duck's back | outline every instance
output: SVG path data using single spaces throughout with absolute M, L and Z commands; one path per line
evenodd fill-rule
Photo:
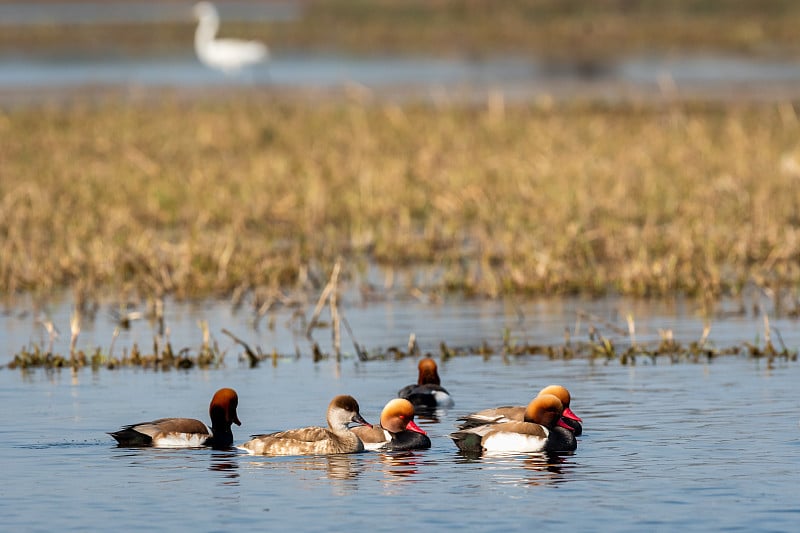
M 206 425 L 199 420 L 187 418 L 164 418 L 146 422 L 128 425 L 117 431 L 109 434 L 122 446 L 141 446 L 174 447 L 203 446 L 211 436 Z
M 263 455 L 308 455 L 362 452 L 364 447 L 360 439 L 350 431 L 337 434 L 328 429 L 320 427 L 308 427 L 304 428 L 289 430 L 266 435 L 259 435 L 239 447 L 252 454 Z
M 439 385 L 433 384 L 412 384 L 404 387 L 398 391 L 398 397 L 409 400 L 415 408 L 430 409 L 434 409 L 438 407 L 452 407 L 454 403 L 451 396 L 445 388 Z

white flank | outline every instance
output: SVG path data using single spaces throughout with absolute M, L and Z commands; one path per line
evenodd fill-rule
M 365 450 L 374 451 L 380 450 L 384 448 L 385 448 L 388 443 L 389 442 L 364 442 L 364 446 Z
M 440 391 L 434 391 L 434 396 L 438 407 L 443 408 L 448 408 L 453 407 L 454 403 L 452 397 L 448 394 L 444 392 Z
M 510 432 L 497 432 L 486 437 L 482 445 L 487 452 L 538 452 L 543 451 L 548 440 L 541 437 Z
M 154 439 L 153 446 L 160 448 L 177 448 L 198 447 L 202 447 L 210 435 L 206 435 L 194 433 L 173 433 Z

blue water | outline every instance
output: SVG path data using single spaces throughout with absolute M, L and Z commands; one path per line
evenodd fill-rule
M 725 356 L 706 363 L 640 362 L 634 367 L 588 360 L 552 361 L 542 356 L 500 357 L 461 356 L 439 364 L 443 383 L 456 399 L 456 406 L 435 420 L 418 420 L 434 441 L 431 450 L 402 454 L 368 453 L 339 457 L 268 458 L 205 450 L 119 449 L 106 433 L 122 425 L 162 416 L 187 416 L 207 420 L 207 402 L 218 387 L 229 386 L 239 391 L 241 427 L 233 427 L 237 443 L 246 440 L 249 434 L 323 423 L 325 406 L 336 393 L 353 393 L 368 421 L 376 421 L 382 406 L 399 388 L 415 379 L 416 360 L 358 362 L 354 357 L 313 363 L 307 348 L 301 347 L 301 357 L 249 369 L 231 359 L 224 368 L 206 371 L 91 370 L 46 372 L 0 371 L 0 401 L 7 416 L 0 432 L 1 459 L 0 512 L 8 529 L 29 531 L 118 529 L 125 532 L 147 526 L 164 530 L 221 531 L 251 528 L 316 531 L 369 527 L 381 530 L 436 528 L 500 531 L 539 528 L 624 531 L 673 530 L 795 531 L 800 514 L 795 488 L 800 468 L 800 398 L 797 393 L 798 363 Z M 447 436 L 459 415 L 488 406 L 526 403 L 540 387 L 561 382 L 573 391 L 573 409 L 586 421 L 576 453 L 559 457 L 518 456 L 471 459 L 461 456 Z M 399 324 L 425 323 L 429 331 L 421 337 L 424 344 L 434 332 L 453 344 L 516 323 L 515 335 L 539 338 L 576 325 L 569 311 L 588 302 L 564 302 L 563 306 L 530 303 L 519 308 L 487 303 L 477 306 L 394 306 L 390 319 L 384 303 L 348 314 L 355 330 L 370 338 L 382 323 L 388 340 L 402 338 Z M 635 308 L 645 336 L 648 324 L 684 324 L 678 331 L 689 333 L 695 320 L 682 306 Z M 736 319 L 727 329 L 720 318 L 714 342 L 725 346 L 738 335 L 757 335 L 759 320 Z M 625 301 L 598 301 L 592 309 L 614 320 L 614 310 L 631 309 Z M 788 343 L 798 343 L 795 323 L 777 320 Z M 196 311 L 170 314 L 172 326 L 194 321 Z
M 231 77 L 203 66 L 192 53 L 191 43 L 187 43 L 185 52 L 152 57 L 128 57 L 103 52 L 70 54 L 68 49 L 55 51 L 50 55 L 29 56 L 18 52 L 0 55 L 0 89 L 73 88 L 86 86 L 194 88 L 208 86 L 335 88 L 355 83 L 373 89 L 405 88 L 452 89 L 467 87 L 502 90 L 509 94 L 564 91 L 571 95 L 576 89 L 615 91 L 651 89 L 660 92 L 666 83 L 677 90 L 730 94 L 733 89 L 764 90 L 768 95 L 778 87 L 791 92 L 800 84 L 800 64 L 793 61 L 773 60 L 769 61 L 723 56 L 681 57 L 672 58 L 652 57 L 621 58 L 588 77 L 569 65 L 553 68 L 534 59 L 522 57 L 497 57 L 474 60 L 467 58 L 439 58 L 404 56 L 354 57 L 335 53 L 319 54 L 273 50 L 271 60 Z

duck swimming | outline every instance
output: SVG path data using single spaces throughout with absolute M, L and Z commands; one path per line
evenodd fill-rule
M 404 387 L 398 391 L 398 397 L 409 400 L 417 410 L 433 410 L 437 408 L 449 408 L 453 406 L 454 402 L 448 391 L 441 386 L 436 363 L 431 357 L 424 357 L 418 364 L 418 380 L 416 384 L 411 384 Z
M 527 406 L 504 406 L 493 408 L 485 409 L 465 416 L 459 419 L 463 422 L 459 425 L 459 429 L 465 429 L 491 423 L 498 423 L 510 421 L 523 421 Z M 579 436 L 582 432 L 582 420 L 570 409 L 571 397 L 570 392 L 564 387 L 560 385 L 549 385 L 541 390 L 538 394 L 552 394 L 560 399 L 564 408 L 561 421 L 572 430 L 575 436 Z
M 425 432 L 414 421 L 414 406 L 409 400 L 398 398 L 388 402 L 381 412 L 380 425 L 371 427 L 363 426 L 356 427 L 352 430 L 363 442 L 366 449 L 371 450 L 399 451 L 431 448 L 431 441 Z
M 554 443 L 551 439 L 552 431 L 560 421 L 564 408 L 562 403 L 556 396 L 549 394 L 543 394 L 538 396 L 530 402 L 525 411 L 524 421 L 511 421 L 487 424 L 460 430 L 450 435 L 459 449 L 465 452 L 498 452 L 502 453 L 554 451 Z
M 121 447 L 153 447 L 168 448 L 211 447 L 215 449 L 229 449 L 233 443 L 232 424 L 241 425 L 237 415 L 238 395 L 232 388 L 222 388 L 215 393 L 210 403 L 209 412 L 212 423 L 210 431 L 201 420 L 186 418 L 164 418 L 125 426 L 117 431 L 109 433 Z
M 365 451 L 364 444 L 356 434 L 349 429 L 349 424 L 353 422 L 364 425 L 369 425 L 360 414 L 358 402 L 351 396 L 347 395 L 336 396 L 330 403 L 327 412 L 327 418 L 328 428 L 316 427 L 308 427 L 288 430 L 270 434 L 260 435 L 254 435 L 252 439 L 236 447 L 254 455 L 288 456 L 295 455 L 320 455 L 350 453 Z

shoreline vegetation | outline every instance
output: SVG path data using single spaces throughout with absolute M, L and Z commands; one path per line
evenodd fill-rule
M 359 280 L 375 266 L 385 275 L 383 286 L 362 285 L 361 292 L 391 291 L 437 299 L 450 295 L 490 298 L 574 295 L 667 298 L 678 295 L 696 299 L 705 316 L 712 316 L 718 300 L 753 289 L 770 298 L 778 313 L 800 317 L 800 127 L 797 101 L 704 101 L 675 98 L 596 100 L 589 98 L 482 99 L 374 99 L 358 87 L 342 96 L 313 98 L 260 89 L 194 94 L 167 92 L 142 99 L 89 87 L 85 99 L 0 110 L 0 291 L 7 309 L 22 294 L 41 304 L 63 289 L 71 291 L 77 317 L 90 314 L 102 300 L 135 305 L 213 297 L 262 310 L 295 294 L 318 294 L 336 264 L 343 282 Z M 264 39 L 275 50 L 335 50 L 344 52 L 485 56 L 514 53 L 591 68 L 618 55 L 722 52 L 734 55 L 795 57 L 800 48 L 800 3 L 792 0 L 629 2 L 426 0 L 369 2 L 336 0 L 303 3 L 302 18 L 289 22 L 226 22 L 224 30 L 238 37 Z M 195 24 L 188 17 L 186 23 L 122 25 L 3 27 L 0 50 L 50 50 L 67 41 L 74 49 L 108 46 L 118 52 L 148 54 L 189 47 Z M 120 357 L 98 349 L 92 355 L 74 348 L 64 357 L 35 344 L 18 352 L 14 367 L 106 366 L 205 367 L 222 364 L 224 356 L 209 343 L 206 329 L 201 349 L 174 352 L 161 331 L 147 357 L 135 346 Z M 546 347 L 518 347 L 524 353 L 543 353 L 553 357 L 600 357 L 634 363 L 637 357 L 708 358 L 727 352 L 796 360 L 796 353 L 771 342 L 766 326 L 764 344 L 711 350 L 701 343 L 620 347 L 603 336 Z M 250 364 L 286 357 L 246 348 Z M 442 353 L 483 353 L 484 346 L 452 349 L 442 343 Z M 413 352 L 364 354 L 356 347 L 357 356 L 391 357 Z M 506 343 L 484 353 L 515 354 Z
M 223 33 L 267 41 L 275 50 L 336 50 L 350 54 L 387 54 L 398 53 L 479 57 L 506 53 L 527 54 L 546 60 L 577 62 L 588 66 L 622 54 L 683 53 L 723 52 L 756 57 L 771 56 L 795 57 L 800 49 L 800 6 L 792 0 L 727 0 L 719 3 L 706 0 L 612 0 L 592 3 L 579 0 L 510 0 L 498 3 L 492 0 L 406 0 L 311 0 L 285 3 L 299 6 L 297 19 L 273 21 L 225 21 Z M 186 21 L 172 21 L 159 24 L 83 24 L 79 33 L 70 25 L 5 26 L 0 34 L 0 48 L 32 50 L 65 46 L 91 49 L 102 46 L 127 53 L 160 53 L 186 48 L 194 30 L 190 3 L 186 3 Z M 223 6 L 227 0 L 216 0 Z
M 437 357 L 443 362 L 454 357 L 474 356 L 489 360 L 496 357 L 507 363 L 513 358 L 535 356 L 556 360 L 589 359 L 592 363 L 607 364 L 617 361 L 620 365 L 698 363 L 711 363 L 721 356 L 738 356 L 764 361 L 769 369 L 779 362 L 797 362 L 799 350 L 786 347 L 779 330 L 771 327 L 765 314 L 763 338 L 728 346 L 718 346 L 709 337 L 711 327 L 707 324 L 700 339 L 686 343 L 677 342 L 671 330 L 659 330 L 659 342 L 640 342 L 636 339 L 634 318 L 628 315 L 626 329 L 579 311 L 574 330 L 565 329 L 563 343 L 539 344 L 519 341 L 508 329 L 503 330 L 501 343 L 491 343 L 485 340 L 478 345 L 452 346 L 440 340 L 438 353 L 422 353 L 412 332 L 406 346 L 393 346 L 368 350 L 356 341 L 337 303 L 331 302 L 332 323 L 317 322 L 319 307 L 308 327 L 307 339 L 310 345 L 310 355 L 314 363 L 327 360 L 357 359 L 362 362 L 381 360 L 398 360 L 408 357 Z M 137 368 L 154 371 L 189 370 L 196 368 L 203 370 L 225 367 L 228 349 L 223 350 L 211 333 L 208 322 L 201 320 L 202 342 L 200 348 L 185 347 L 175 351 L 164 326 L 163 317 L 148 317 L 159 330 L 154 334 L 152 350 L 143 349 L 136 343 L 122 349 L 120 355 L 116 355 L 114 344 L 122 328 L 129 327 L 121 323 L 115 328 L 110 345 L 106 350 L 99 346 L 89 350 L 77 349 L 80 332 L 80 315 L 74 313 L 71 322 L 70 354 L 62 354 L 52 351 L 56 333 L 52 323 L 44 324 L 50 335 L 49 345 L 33 342 L 15 353 L 9 363 L 0 367 L 27 373 L 38 368 L 53 370 L 70 369 L 73 373 L 88 367 L 91 371 Z M 259 346 L 253 346 L 227 329 L 222 329 L 222 333 L 230 337 L 241 350 L 235 364 L 253 369 L 267 363 L 274 367 L 281 362 L 303 357 L 299 346 L 293 355 L 276 351 L 266 352 Z M 335 337 L 339 337 L 339 320 L 343 319 L 355 352 L 342 352 L 337 339 L 331 352 L 323 351 L 312 335 L 312 330 L 332 328 Z M 584 333 L 580 327 L 582 319 L 587 321 Z

